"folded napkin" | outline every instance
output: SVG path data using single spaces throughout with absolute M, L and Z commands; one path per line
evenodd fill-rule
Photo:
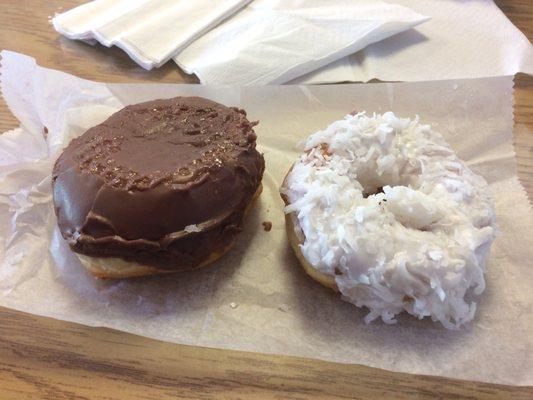
M 465 1 L 449 0 L 430 1 L 424 0 L 393 0 L 422 14 L 431 15 L 431 20 L 417 28 L 371 45 L 359 52 L 297 79 L 293 83 L 307 84 L 314 83 L 327 83 L 353 81 L 368 81 L 375 78 L 385 81 L 412 81 L 473 78 L 507 75 L 513 75 L 518 72 L 533 74 L 533 47 L 524 34 L 512 24 L 498 7 L 490 0 Z
M 246 5 L 250 0 L 103 0 L 95 0 L 56 16 L 52 21 L 56 30 L 70 39 L 84 40 L 93 43 L 97 41 L 108 47 L 114 45 L 123 49 L 134 60 L 146 70 L 162 65 L 194 40 L 242 7 Z
M 248 85 L 281 84 L 321 67 L 357 51 L 371 44 L 411 28 L 429 19 L 405 7 L 376 0 L 338 0 L 334 1 L 314 0 L 256 0 L 223 23 L 196 40 L 173 59 L 185 72 L 197 74 L 202 83 L 220 85 Z

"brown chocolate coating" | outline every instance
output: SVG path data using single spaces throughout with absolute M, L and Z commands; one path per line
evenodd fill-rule
M 256 149 L 256 136 L 244 110 L 227 107 L 206 99 L 195 97 L 178 97 L 167 100 L 157 100 L 126 107 L 70 142 L 56 162 L 53 171 L 53 187 L 54 203 L 60 231 L 74 251 L 88 255 L 118 257 L 163 269 L 171 270 L 192 268 L 208 258 L 211 253 L 227 247 L 241 227 L 244 212 L 260 185 L 264 168 L 264 159 Z M 200 232 L 188 232 L 183 229 L 192 224 L 198 225 Z

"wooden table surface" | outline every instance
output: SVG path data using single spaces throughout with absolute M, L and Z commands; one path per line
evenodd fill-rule
M 321 398 L 415 398 L 494 399 L 498 398 L 533 399 L 533 387 L 513 387 L 397 373 L 356 365 L 345 365 L 293 357 L 277 356 L 175 345 L 103 328 L 91 328 L 0 308 L 0 399 L 155 399 L 186 398 L 203 399 L 216 398 L 239 399 L 269 398 L 298 399 Z M 197 82 L 181 72 L 171 63 L 151 72 L 144 71 L 119 50 L 81 44 L 59 36 L 48 23 L 48 17 L 84 2 L 80 0 L 55 0 L 43 1 L 1 0 L 0 5 L 0 48 L 21 52 L 35 57 L 40 65 L 65 71 L 87 79 L 114 82 Z M 531 200 L 533 193 L 533 78 L 519 75 L 516 80 L 515 105 L 515 137 L 519 174 Z M 531 40 L 533 36 L 533 2 L 529 0 L 496 1 L 504 12 Z M 0 103 L 0 132 L 17 126 L 17 122 L 2 103 Z

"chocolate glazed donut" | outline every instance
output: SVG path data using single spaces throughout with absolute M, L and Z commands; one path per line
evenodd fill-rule
M 190 269 L 207 264 L 225 253 L 231 246 L 241 227 L 244 215 L 254 198 L 260 193 L 264 164 L 263 156 L 256 150 L 256 136 L 244 110 L 230 108 L 206 99 L 195 97 L 179 97 L 167 100 L 157 100 L 125 107 L 101 124 L 92 128 L 71 142 L 57 160 L 53 170 L 53 196 L 59 229 L 74 252 L 100 259 L 98 267 L 86 257 L 79 257 L 94 275 L 104 277 L 125 277 Z M 102 267 L 102 256 L 106 264 L 117 264 L 110 268 Z

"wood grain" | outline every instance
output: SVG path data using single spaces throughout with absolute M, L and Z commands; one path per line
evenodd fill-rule
M 87 327 L 0 308 L 0 399 L 209 399 L 213 398 L 234 399 L 278 398 L 283 399 L 361 399 L 365 398 L 426 399 L 440 398 L 461 399 L 533 399 L 533 387 L 513 387 L 397 373 L 356 365 L 344 365 L 299 358 L 267 355 L 174 345 L 107 329 Z M 79 4 L 81 0 L 59 0 L 41 1 L 1 0 L 0 5 L 0 47 L 34 56 L 40 65 L 58 69 L 89 79 L 111 82 L 196 82 L 195 78 L 184 74 L 171 63 L 155 71 L 147 72 L 140 68 L 121 51 L 69 41 L 57 35 L 48 22 L 48 17 Z M 520 75 L 516 79 L 515 104 L 515 137 L 519 175 L 531 199 L 533 195 L 533 78 Z M 529 0 L 496 1 L 510 19 L 531 39 L 533 35 L 533 3 Z M 17 123 L 4 104 L 0 102 L 0 132 L 16 127 Z

